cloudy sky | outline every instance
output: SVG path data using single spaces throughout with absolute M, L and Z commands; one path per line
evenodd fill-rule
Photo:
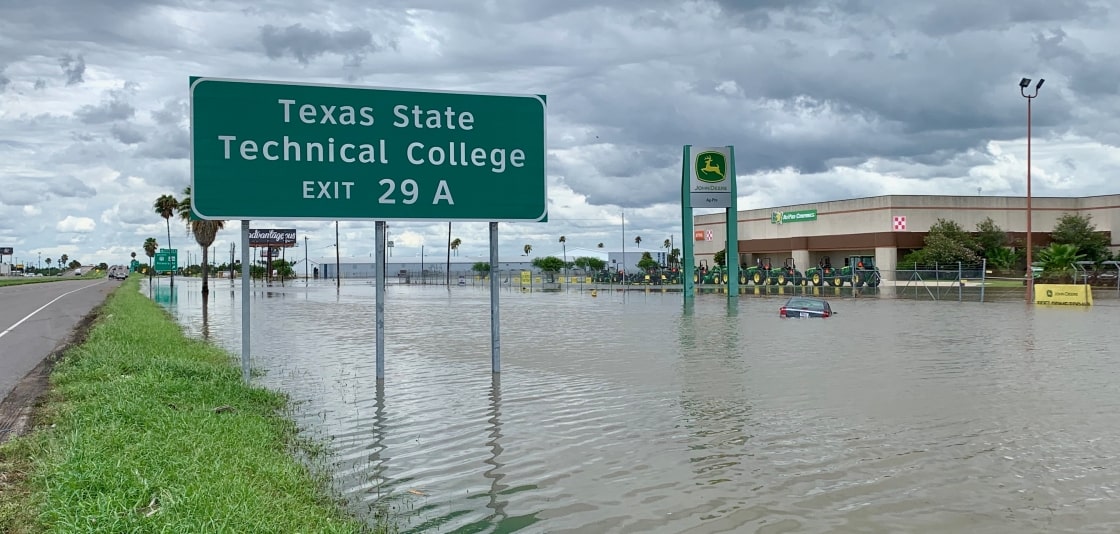
M 150 235 L 166 246 L 166 224 L 151 208 L 159 194 L 179 194 L 190 182 L 188 77 L 194 75 L 280 81 L 548 95 L 548 223 L 502 223 L 502 254 L 518 255 L 526 243 L 538 254 L 559 252 L 559 236 L 566 235 L 568 247 L 621 249 L 623 213 L 627 245 L 640 235 L 644 246 L 656 247 L 669 238 L 680 244 L 679 202 L 681 145 L 735 145 L 741 210 L 887 194 L 1025 195 L 1026 101 L 1018 94 L 1020 77 L 1047 79 L 1034 106 L 1034 196 L 1117 194 L 1120 163 L 1120 36 L 1120 10 L 1109 0 L 1055 0 L 894 2 L 865 0 L 542 1 L 530 0 L 262 0 L 251 2 L 220 0 L 5 0 L 0 3 L 0 246 L 13 246 L 19 260 L 67 255 L 87 263 L 122 263 Z M 447 244 L 447 222 L 389 222 L 396 255 L 442 254 Z M 294 227 L 310 239 L 310 257 L 333 256 L 334 226 L 328 221 L 270 221 L 261 227 Z M 367 257 L 373 249 L 373 222 L 341 222 L 342 255 Z M 463 242 L 460 254 L 481 255 L 486 251 L 486 224 L 461 222 L 451 232 Z M 182 259 L 193 241 L 175 221 L 170 236 Z M 237 222 L 219 235 L 216 247 L 225 256 L 239 236 Z

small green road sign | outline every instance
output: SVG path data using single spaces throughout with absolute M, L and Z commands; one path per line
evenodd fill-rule
M 135 259 L 132 259 L 130 263 L 130 272 L 136 272 L 140 265 L 139 261 Z
M 546 102 L 544 96 L 465 93 L 205 78 L 190 79 L 192 209 L 205 219 L 249 219 L 545 221 L 547 217 L 546 186 Z
M 165 272 L 174 271 L 177 266 L 177 249 L 160 249 L 154 256 L 154 270 L 158 272 Z

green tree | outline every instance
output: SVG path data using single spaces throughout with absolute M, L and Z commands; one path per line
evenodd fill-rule
M 1079 253 L 1085 260 L 1099 263 L 1110 258 L 1109 241 L 1105 234 L 1096 230 L 1096 226 L 1091 221 L 1092 215 L 1067 214 L 1060 217 L 1051 234 L 1051 239 L 1053 243 L 1074 245 Z
M 48 268 L 48 274 L 53 274 L 53 272 L 50 267 L 50 266 L 52 262 L 52 258 L 49 257 L 45 259 L 45 263 L 47 264 Z
M 169 220 L 176 212 L 178 205 L 178 201 L 174 196 L 165 194 L 157 198 L 153 205 L 154 211 L 164 218 L 167 225 L 168 248 L 171 249 L 170 230 Z M 174 281 L 174 267 L 171 272 L 171 284 L 173 287 Z
M 456 238 L 451 241 L 450 246 L 451 250 L 453 251 L 455 256 L 459 255 L 457 252 L 459 247 L 461 246 L 462 242 L 460 238 Z
M 989 217 L 976 225 L 977 233 L 975 240 L 978 248 L 977 251 L 984 257 L 991 260 L 990 253 L 994 252 L 1002 248 L 1010 242 L 1007 233 L 1001 228 Z
M 714 255 L 713 260 L 714 263 L 722 267 L 726 265 L 726 248 L 719 251 Z
M 966 264 L 972 264 L 979 263 L 981 258 L 978 252 L 979 247 L 972 235 L 962 229 L 955 221 L 940 219 L 931 227 L 924 239 L 924 247 L 907 255 L 899 264 L 908 266 L 916 264 L 922 266 L 929 266 L 937 264 L 955 264 L 959 262 Z
M 637 262 L 637 266 L 641 269 L 648 272 L 657 269 L 659 265 L 657 261 L 653 259 L 650 252 L 643 252 L 641 257 L 639 261 Z
M 524 253 L 526 256 L 531 253 L 533 247 L 529 244 L 525 244 L 523 248 Z
M 670 253 L 669 258 L 669 263 L 670 267 L 680 268 L 680 260 L 681 252 L 679 248 L 673 248 Z
M 589 272 L 600 271 L 606 266 L 606 262 L 598 258 L 590 257 L 576 257 L 573 263 L 576 266 Z
M 552 256 L 542 257 L 534 258 L 531 263 L 533 266 L 545 272 L 559 272 L 564 267 L 565 263 L 563 259 Z
M 61 267 L 69 266 L 68 265 L 69 258 L 67 254 L 62 254 L 59 259 L 59 261 L 58 265 Z
M 209 292 L 208 282 L 209 268 L 208 256 L 210 247 L 216 239 L 216 235 L 219 230 L 224 229 L 224 221 L 218 220 L 205 220 L 192 218 L 191 208 L 192 204 L 191 195 L 191 187 L 187 186 L 182 192 L 184 196 L 176 202 L 176 207 L 180 220 L 184 221 L 188 230 L 192 234 L 202 250 L 201 272 L 202 282 L 202 294 L 206 296 Z
M 158 247 L 158 243 L 154 237 L 147 238 L 143 244 L 143 249 L 149 260 L 148 268 L 149 282 L 151 284 L 152 269 L 151 264 Z
M 987 257 L 988 265 L 996 269 L 1002 269 L 1004 270 L 1012 268 L 1019 260 L 1019 254 L 1015 251 L 1007 247 L 1001 247 L 986 251 Z
M 475 272 L 479 273 L 485 277 L 490 271 L 490 264 L 487 262 L 477 262 L 472 265 L 471 270 Z
M 1038 259 L 1043 266 L 1043 276 L 1055 276 L 1068 281 L 1072 281 L 1076 272 L 1075 267 L 1077 262 L 1084 259 L 1085 255 L 1078 252 L 1078 246 L 1073 244 L 1052 243 L 1049 247 L 1039 250 Z

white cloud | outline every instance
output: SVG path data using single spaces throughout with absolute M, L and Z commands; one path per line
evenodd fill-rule
M 92 218 L 86 217 L 80 217 L 68 216 L 55 226 L 56 231 L 62 233 L 90 233 L 95 230 L 96 224 Z
M 19 226 L 0 228 L 0 234 L 33 250 L 67 249 L 76 258 L 118 263 L 150 236 L 166 242 L 166 225 L 150 207 L 159 194 L 179 194 L 189 183 L 187 75 L 197 75 L 548 95 L 550 223 L 501 224 L 502 253 L 519 253 L 524 244 L 551 251 L 562 234 L 572 246 L 621 245 L 621 211 L 626 210 L 627 236 L 676 236 L 678 242 L 681 145 L 735 145 L 743 209 L 893 193 L 1022 195 L 1025 191 L 1025 103 L 1016 86 L 1022 76 L 1048 79 L 1033 107 L 1033 194 L 1066 196 L 1115 193 L 1120 162 L 1118 44 L 1119 6 L 1075 0 L 1023 9 L 1012 3 L 739 2 L 730 0 L 577 2 L 384 2 L 276 0 L 264 8 L 201 0 L 99 3 L 44 0 L 11 5 L 0 20 L 0 215 L 21 218 Z M 445 246 L 446 222 L 389 222 L 399 255 Z M 334 254 L 332 221 L 274 221 L 310 237 L 312 255 Z M 373 222 L 347 221 L 342 223 L 342 254 L 366 256 L 372 247 Z M 489 237 L 485 223 L 454 223 L 452 233 L 464 242 L 459 254 L 483 254 Z M 240 239 L 235 221 L 217 237 L 219 250 Z M 172 244 L 192 247 L 180 224 L 172 223 Z

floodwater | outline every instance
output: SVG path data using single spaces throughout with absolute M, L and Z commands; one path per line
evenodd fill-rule
M 374 287 L 366 281 L 348 281 L 338 291 L 330 281 L 288 282 L 286 287 L 253 286 L 252 355 L 256 382 L 288 393 L 296 404 L 293 416 L 305 433 L 326 443 L 336 490 L 362 518 L 386 508 L 404 532 L 1015 532 L 1117 532 L 1120 524 L 1120 301 L 1105 298 L 1089 309 L 1033 308 L 1019 302 L 986 303 L 865 298 L 834 298 L 836 316 L 825 320 L 778 319 L 779 297 L 742 297 L 731 307 L 725 295 L 699 295 L 687 309 L 679 292 L 501 292 L 501 379 L 491 375 L 489 293 L 482 287 L 392 286 L 386 290 L 386 379 L 382 388 L 375 382 Z M 176 279 L 174 298 L 164 279 L 152 294 L 189 330 L 240 354 L 240 286 L 215 280 L 204 323 L 199 281 Z

